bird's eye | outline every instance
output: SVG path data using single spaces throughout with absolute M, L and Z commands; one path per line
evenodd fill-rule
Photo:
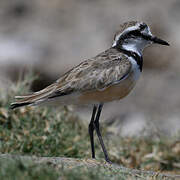
M 142 25 L 141 23 L 139 27 L 141 32 L 143 30 L 147 27 L 147 25 L 143 23 Z
M 140 31 L 139 30 L 136 30 L 132 31 L 128 34 L 135 37 L 140 36 Z

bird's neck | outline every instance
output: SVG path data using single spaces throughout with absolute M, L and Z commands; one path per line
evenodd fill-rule
M 140 71 L 142 71 L 143 63 L 143 59 L 142 54 L 144 47 L 145 47 L 148 45 L 143 42 L 143 44 L 141 40 L 141 42 L 137 41 L 136 42 L 134 41 L 130 42 L 130 40 L 128 43 L 126 42 L 118 46 L 113 47 L 115 48 L 119 51 L 128 56 L 134 58 L 134 59 L 139 67 Z

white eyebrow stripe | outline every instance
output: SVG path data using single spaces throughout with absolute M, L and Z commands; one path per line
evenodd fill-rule
M 113 42 L 112 47 L 115 47 L 116 46 L 119 39 L 122 34 L 135 30 L 139 29 L 139 24 L 141 23 L 138 23 L 134 26 L 129 27 L 126 29 L 121 33 L 116 36 Z

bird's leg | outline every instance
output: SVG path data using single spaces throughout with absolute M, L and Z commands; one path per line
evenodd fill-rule
M 110 158 L 109 160 L 108 154 L 103 141 L 101 133 L 99 127 L 99 120 L 103 105 L 104 104 L 99 104 L 98 110 L 96 116 L 94 123 L 94 127 L 95 129 L 100 143 L 105 157 L 105 160 L 109 163 L 111 163 Z
M 89 133 L 91 145 L 92 154 L 92 158 L 95 158 L 95 154 L 94 143 L 94 123 L 95 115 L 97 110 L 97 106 L 95 105 L 94 104 L 92 115 L 91 120 L 89 124 Z

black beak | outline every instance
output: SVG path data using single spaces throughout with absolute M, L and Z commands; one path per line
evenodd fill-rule
M 155 43 L 163 45 L 169 46 L 169 43 L 163 40 L 156 37 L 157 36 L 152 36 L 145 34 L 143 34 L 142 37 L 147 40 L 152 42 Z
M 154 36 L 152 36 L 151 39 L 152 42 L 163 45 L 169 46 L 169 43 L 165 41 Z

